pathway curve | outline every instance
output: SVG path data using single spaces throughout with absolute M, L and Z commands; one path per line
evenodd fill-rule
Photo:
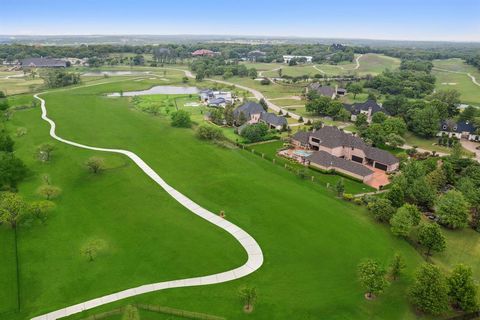
M 130 297 L 156 291 L 173 288 L 197 286 L 221 283 L 241 278 L 254 272 L 263 265 L 263 254 L 260 247 L 253 237 L 245 231 L 234 224 L 224 219 L 202 207 L 169 185 L 145 162 L 136 154 L 127 150 L 103 148 L 85 145 L 64 139 L 56 135 L 56 125 L 54 121 L 48 118 L 45 100 L 39 97 L 40 93 L 33 96 L 41 101 L 42 119 L 46 121 L 50 124 L 50 136 L 55 139 L 63 143 L 79 148 L 98 151 L 122 154 L 128 157 L 148 176 L 153 180 L 178 202 L 193 213 L 213 224 L 223 229 L 231 235 L 240 243 L 247 253 L 248 259 L 245 264 L 232 270 L 216 274 L 156 283 L 147 284 L 137 287 L 128 289 L 114 293 L 51 312 L 34 318 L 31 320 L 52 320 L 64 317 L 116 301 Z M 192 76 L 191 72 L 187 72 Z
M 349 71 L 358 70 L 360 67 L 360 59 L 363 55 L 364 54 L 359 54 L 359 55 L 355 60 L 356 65 L 355 67 L 351 69 L 347 69 L 340 65 L 331 65 L 331 66 L 340 68 L 341 69 L 345 71 Z M 319 68 L 315 65 L 312 67 L 323 74 L 327 74 L 325 71 Z
M 434 67 L 433 70 L 435 70 L 450 73 L 460 74 L 467 75 L 475 85 L 480 86 L 480 83 L 476 80 L 475 76 L 471 75 L 471 73 L 456 71 L 446 69 L 442 68 Z

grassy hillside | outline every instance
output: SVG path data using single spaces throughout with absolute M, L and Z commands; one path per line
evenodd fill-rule
M 434 66 L 433 73 L 436 77 L 436 90 L 447 89 L 454 89 L 460 92 L 462 102 L 475 105 L 480 107 L 480 86 L 473 83 L 471 78 L 467 74 L 469 73 L 476 78 L 477 82 L 480 82 L 480 72 L 472 66 L 468 65 L 459 59 L 450 59 L 446 60 L 434 60 Z M 444 70 L 452 71 L 454 72 L 448 72 Z
M 225 210 L 228 219 L 250 232 L 258 241 L 265 253 L 265 264 L 258 272 L 244 279 L 225 284 L 205 287 L 178 289 L 150 294 L 132 299 L 236 318 L 245 318 L 236 292 L 240 286 L 247 283 L 258 287 L 259 301 L 256 311 L 247 317 L 259 319 L 284 318 L 316 318 L 322 313 L 330 318 L 367 319 L 373 318 L 404 319 L 412 316 L 403 294 L 412 271 L 421 258 L 403 241 L 393 237 L 386 228 L 373 222 L 364 209 L 336 199 L 319 187 L 305 183 L 288 172 L 242 150 L 223 149 L 198 140 L 191 129 L 173 129 L 165 118 L 151 116 L 131 108 L 127 98 L 106 98 L 103 93 L 149 86 L 153 80 L 141 82 L 121 82 L 45 95 L 50 115 L 58 124 L 58 134 L 78 142 L 107 147 L 122 147 L 138 153 L 169 183 L 191 198 L 214 212 Z M 92 153 L 59 145 L 55 161 L 44 167 L 29 161 L 37 173 L 50 172 L 53 182 L 65 189 L 58 208 L 47 225 L 25 230 L 21 240 L 22 264 L 30 266 L 21 273 L 25 308 L 36 314 L 136 284 L 214 271 L 240 264 L 245 256 L 229 238 L 179 207 L 126 160 L 117 156 L 103 155 L 112 168 L 99 177 L 91 177 L 81 164 Z M 387 263 L 396 251 L 402 252 L 409 266 L 407 276 L 392 285 L 382 297 L 373 302 L 366 302 L 356 278 L 356 266 L 364 257 L 375 257 Z M 27 160 L 33 146 L 48 139 L 46 125 L 39 120 L 39 110 L 29 110 L 17 113 L 13 125 L 31 128 L 20 143 L 19 153 Z M 76 249 L 85 239 L 92 236 L 102 237 L 108 241 L 110 249 L 94 263 L 83 262 Z M 30 198 L 39 182 L 37 177 L 22 186 L 22 192 Z

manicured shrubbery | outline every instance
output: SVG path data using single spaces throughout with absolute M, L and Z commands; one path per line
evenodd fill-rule
M 241 132 L 241 136 L 251 143 L 254 142 L 258 142 L 264 140 L 268 133 L 268 127 L 266 124 L 262 123 L 256 123 L 258 124 L 247 125 Z
M 207 140 L 217 140 L 225 138 L 221 129 L 211 125 L 203 124 L 198 127 L 197 131 L 197 135 L 200 139 Z
M 191 128 L 192 123 L 190 116 L 190 113 L 184 110 L 180 110 L 173 112 L 171 115 L 171 125 L 175 127 Z

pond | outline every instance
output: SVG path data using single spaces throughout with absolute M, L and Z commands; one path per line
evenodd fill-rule
M 151 73 L 148 71 L 91 71 L 89 72 L 83 73 L 82 76 L 105 76 L 103 75 L 112 76 L 121 76 L 140 75 L 146 75 Z
M 199 89 L 195 87 L 189 87 L 169 86 L 155 86 L 149 89 L 137 91 L 131 91 L 123 92 L 123 96 L 128 96 L 126 97 L 133 96 L 143 95 L 164 94 L 197 94 L 199 91 Z M 117 97 L 121 96 L 119 92 L 108 94 L 109 97 Z

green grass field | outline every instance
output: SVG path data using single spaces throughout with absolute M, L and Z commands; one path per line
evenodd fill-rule
M 406 144 L 427 150 L 445 153 L 447 154 L 451 152 L 450 148 L 443 146 L 437 144 L 438 140 L 437 138 L 426 138 L 420 137 L 410 132 L 408 130 L 404 136 Z M 462 147 L 463 152 L 465 156 L 472 156 L 472 153 Z
M 195 201 L 214 212 L 225 210 L 228 219 L 246 230 L 255 237 L 264 251 L 265 263 L 259 271 L 245 278 L 225 284 L 203 287 L 175 289 L 148 294 L 100 308 L 106 310 L 133 301 L 144 302 L 224 316 L 230 319 L 317 319 L 319 315 L 331 319 L 410 319 L 415 318 L 405 298 L 405 288 L 411 280 L 412 271 L 422 259 L 406 242 L 392 236 L 387 227 L 375 223 L 364 208 L 336 199 L 323 186 L 307 183 L 286 170 L 244 150 L 222 148 L 197 139 L 192 129 L 173 129 L 165 117 L 155 117 L 132 108 L 128 98 L 112 99 L 105 97 L 104 93 L 133 90 L 152 86 L 158 80 L 124 81 L 109 79 L 110 84 L 62 90 L 45 94 L 50 117 L 57 122 L 57 133 L 64 138 L 91 145 L 129 149 L 138 154 L 170 184 Z M 140 284 L 223 271 L 243 263 L 246 256 L 240 247 L 222 231 L 186 211 L 126 159 L 120 156 L 86 151 L 57 143 L 52 163 L 42 164 L 34 160 L 32 153 L 36 145 L 49 141 L 47 124 L 40 120 L 39 108 L 17 112 L 8 127 L 11 131 L 20 126 L 28 129 L 28 135 L 17 139 L 17 153 L 33 171 L 32 176 L 19 187 L 26 199 L 38 199 L 34 191 L 40 185 L 40 174 L 49 173 L 53 183 L 63 189 L 63 195 L 56 200 L 57 208 L 46 224 L 21 228 L 19 235 L 21 312 L 15 314 L 11 298 L 6 300 L 2 317 L 18 320 Z M 393 283 L 377 301 L 366 301 L 356 277 L 356 266 L 364 257 L 375 257 L 386 263 L 397 250 L 404 255 L 408 266 L 406 274 L 400 281 Z M 258 303 L 253 314 L 245 315 L 237 294 L 238 288 L 245 284 L 255 285 L 259 293 Z M 89 238 L 103 238 L 108 245 L 95 262 L 88 263 L 78 250 Z M 100 176 L 91 176 L 82 165 L 90 155 L 104 156 L 109 168 Z M 11 272 L 14 261 L 7 254 L 0 272 L 4 274 Z M 2 283 L 0 291 L 15 295 L 13 279 L 7 283 Z M 2 229 L 0 237 L 7 239 L 9 230 Z M 71 317 L 78 319 L 86 315 Z
M 463 73 L 452 73 L 437 69 L 433 69 L 433 73 L 436 77 L 436 90 L 447 89 L 455 89 L 461 93 L 461 101 L 465 103 L 480 106 L 480 86 L 474 84 L 471 79 L 466 73 L 469 73 L 476 78 L 480 84 L 480 72 L 472 66 L 466 64 L 460 59 L 450 59 L 446 60 L 434 60 L 434 67 L 437 68 Z
M 393 70 L 398 68 L 400 65 L 400 61 L 399 59 L 378 54 L 364 54 L 359 60 L 360 64 L 360 68 L 356 69 L 356 63 L 342 64 L 336 65 L 320 64 L 315 66 L 323 71 L 328 75 L 343 75 L 347 74 L 363 76 L 368 74 L 372 75 L 376 75 L 382 72 L 387 69 Z
M 314 76 L 315 74 L 338 75 L 356 74 L 361 76 L 367 74 L 376 75 L 387 69 L 393 70 L 399 68 L 400 64 L 400 59 L 395 58 L 379 54 L 365 54 L 360 59 L 360 67 L 356 70 L 356 62 L 346 62 L 335 65 L 329 64 L 311 64 L 292 66 L 280 63 L 245 63 L 246 66 L 255 68 L 259 71 L 263 71 L 263 75 L 271 77 L 278 77 L 278 71 L 273 69 L 282 68 L 282 75 L 295 76 L 309 75 Z M 359 55 L 355 55 L 356 59 Z
M 261 85 L 260 82 L 246 77 L 233 77 L 226 80 L 224 80 L 232 83 L 241 85 L 258 90 L 264 94 L 267 99 L 278 98 L 282 98 L 292 96 L 297 96 L 303 93 L 305 84 L 301 85 L 293 86 L 275 84 L 271 83 L 270 85 Z M 214 77 L 214 79 L 223 80 L 221 77 Z

